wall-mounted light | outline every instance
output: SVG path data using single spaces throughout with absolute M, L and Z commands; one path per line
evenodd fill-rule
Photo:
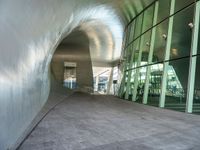
M 191 28 L 189 29 L 193 29 L 194 25 L 193 23 L 189 23 L 188 26 Z
M 146 46 L 150 46 L 150 43 L 148 42 L 146 42 Z
M 162 36 L 165 41 L 167 39 L 167 35 L 165 34 L 162 35 Z

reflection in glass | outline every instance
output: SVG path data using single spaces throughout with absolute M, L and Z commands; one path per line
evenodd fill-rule
M 168 30 L 169 18 L 173 16 L 169 16 L 170 10 L 171 0 L 159 0 L 158 17 L 156 28 L 155 43 L 153 51 L 153 59 L 151 64 L 148 64 L 150 67 L 149 86 L 148 97 L 148 105 L 159 106 L 160 95 L 161 91 L 161 87 L 163 72 L 163 65 L 164 61 L 169 61 L 169 64 L 167 72 L 167 81 L 165 97 L 165 107 L 171 109 L 181 111 L 185 111 L 186 104 L 187 88 L 188 81 L 189 63 L 189 58 L 191 46 L 192 36 L 192 29 L 187 25 L 193 22 L 194 14 L 194 5 L 187 7 L 185 7 L 192 3 L 196 0 L 176 0 L 174 20 L 173 25 L 172 40 L 170 52 L 170 56 L 169 60 L 165 60 L 166 39 L 168 38 Z M 125 78 L 123 95 L 125 93 L 127 85 L 128 75 L 129 71 L 129 78 L 130 82 L 128 95 L 130 100 L 133 98 L 137 100 L 137 102 L 142 102 L 144 91 L 144 87 L 146 78 L 147 64 L 148 59 L 151 37 L 151 32 L 152 23 L 153 19 L 154 5 L 152 5 L 143 12 L 129 25 L 127 33 L 127 43 L 134 41 L 130 46 L 126 48 L 126 53 L 125 57 L 126 61 L 124 67 L 126 71 L 124 76 Z M 194 104 L 193 111 L 196 113 L 200 113 L 200 69 L 196 69 L 196 78 L 194 94 Z M 200 55 L 197 61 L 197 68 L 200 68 Z M 198 40 L 198 54 L 200 54 L 200 40 Z M 134 51 L 134 55 L 130 55 L 132 51 Z M 130 72 L 131 74 L 131 80 L 130 77 Z M 150 30 L 147 32 L 145 31 Z M 199 34 L 200 36 L 200 29 Z
M 146 75 L 147 67 L 142 67 L 139 69 L 138 84 L 137 90 L 137 94 L 136 98 L 137 102 L 142 102 L 142 99 L 144 92 L 145 83 L 146 79 Z M 143 62 L 144 65 L 147 64 Z
M 131 26 L 128 26 L 126 32 L 125 46 L 125 49 L 127 47 L 129 43 L 129 39 L 130 35 Z
M 190 55 L 192 31 L 189 27 L 188 24 L 193 21 L 194 7 L 192 6 L 188 7 L 190 8 L 185 9 L 185 10 L 178 13 L 174 16 L 174 23 L 172 39 L 171 51 L 170 55 L 170 59 L 174 59 L 182 57 L 189 56 Z
M 170 6 L 171 0 L 160 0 L 159 3 L 159 8 L 158 13 L 159 11 L 158 16 L 158 22 L 159 22 L 168 17 L 169 15 L 170 10 Z
M 168 20 L 167 20 L 163 22 L 157 26 L 155 41 L 155 46 L 153 54 L 153 60 L 154 64 L 156 62 L 164 61 L 165 54 L 166 40 L 164 37 L 164 35 L 167 35 L 168 31 Z
M 134 87 L 134 79 L 135 73 L 135 69 L 129 71 L 131 74 L 130 87 L 129 92 L 129 96 L 128 100 L 132 100 L 133 91 Z
M 127 62 L 126 66 L 127 64 L 127 69 L 129 69 L 129 64 L 131 60 L 132 52 L 132 44 L 128 46 L 127 49 L 127 55 L 126 60 Z
M 165 100 L 166 98 L 166 105 L 165 103 L 166 108 L 173 109 L 179 111 L 185 111 L 186 104 L 187 88 L 188 81 L 189 63 L 189 58 L 185 58 L 183 59 L 182 59 L 174 61 L 170 61 L 169 64 L 167 75 L 167 80 L 166 95 Z
M 141 36 L 142 27 L 143 19 L 143 15 L 144 17 L 143 13 L 139 15 L 136 19 L 136 27 L 134 37 L 134 39 L 138 37 L 140 34 Z
M 123 84 L 121 84 L 120 89 L 120 96 L 124 98 L 127 85 L 128 76 L 128 72 L 126 71 L 125 70 L 122 81 Z
M 137 63 L 139 53 L 139 49 L 140 39 L 138 39 L 134 41 L 133 46 L 134 55 L 133 56 L 133 64 L 132 68 L 135 68 Z
M 200 66 L 200 56 L 197 57 L 196 72 L 195 82 L 194 93 L 193 108 L 193 113 L 197 113 L 200 114 L 200 68 L 199 70 Z
M 159 101 L 161 89 L 162 74 L 163 72 L 163 65 L 162 63 L 158 63 L 158 64 L 151 65 L 151 71 L 149 85 L 148 101 L 148 104 L 153 106 L 157 106 L 159 105 Z
M 199 30 L 199 35 L 198 39 L 199 37 L 198 44 L 198 54 L 200 54 L 200 28 Z M 199 28 L 200 26 L 200 20 L 199 22 Z M 200 13 L 200 12 L 199 11 L 199 13 Z
M 133 21 L 129 26 L 131 27 L 130 31 L 129 40 L 129 44 L 133 41 L 135 29 L 135 21 Z
M 175 10 L 176 12 L 180 10 L 181 9 L 182 9 L 187 6 L 191 4 L 197 0 L 176 0 Z
M 153 5 L 147 9 L 144 13 L 144 22 L 143 20 L 144 27 L 142 32 L 144 32 L 150 28 L 151 28 L 153 23 L 153 19 L 154 5 Z
M 144 37 L 144 39 L 142 40 L 144 40 L 142 48 L 142 61 L 144 62 L 148 62 L 148 59 L 150 47 L 151 35 L 152 31 L 151 30 L 149 31 L 143 35 Z

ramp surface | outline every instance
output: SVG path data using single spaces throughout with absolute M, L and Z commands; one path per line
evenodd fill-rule
M 200 138 L 200 116 L 193 115 L 161 109 L 149 106 L 146 106 L 122 100 L 112 96 L 89 95 L 84 93 L 76 92 L 54 108 L 43 120 L 36 128 L 19 149 L 22 150 L 156 150 L 160 149 L 165 150 L 183 150 L 194 149 L 198 150 L 200 146 L 199 140 Z

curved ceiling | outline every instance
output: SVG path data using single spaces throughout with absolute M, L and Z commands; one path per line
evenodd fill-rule
M 71 21 L 73 24 L 72 30 L 80 30 L 86 33 L 89 39 L 90 43 L 89 43 L 91 55 L 93 66 L 111 66 L 112 64 L 120 59 L 123 33 L 126 24 L 131 21 L 132 18 L 140 12 L 154 0 L 110 0 L 94 1 L 90 1 L 85 2 L 81 1 L 81 3 L 88 4 L 87 7 L 83 7 L 74 12 L 75 15 L 71 16 Z M 77 22 L 74 24 L 75 19 Z

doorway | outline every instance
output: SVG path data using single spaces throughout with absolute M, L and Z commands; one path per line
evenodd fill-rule
M 71 89 L 75 89 L 77 87 L 76 76 L 76 70 L 77 64 L 74 62 L 64 62 L 64 87 Z

